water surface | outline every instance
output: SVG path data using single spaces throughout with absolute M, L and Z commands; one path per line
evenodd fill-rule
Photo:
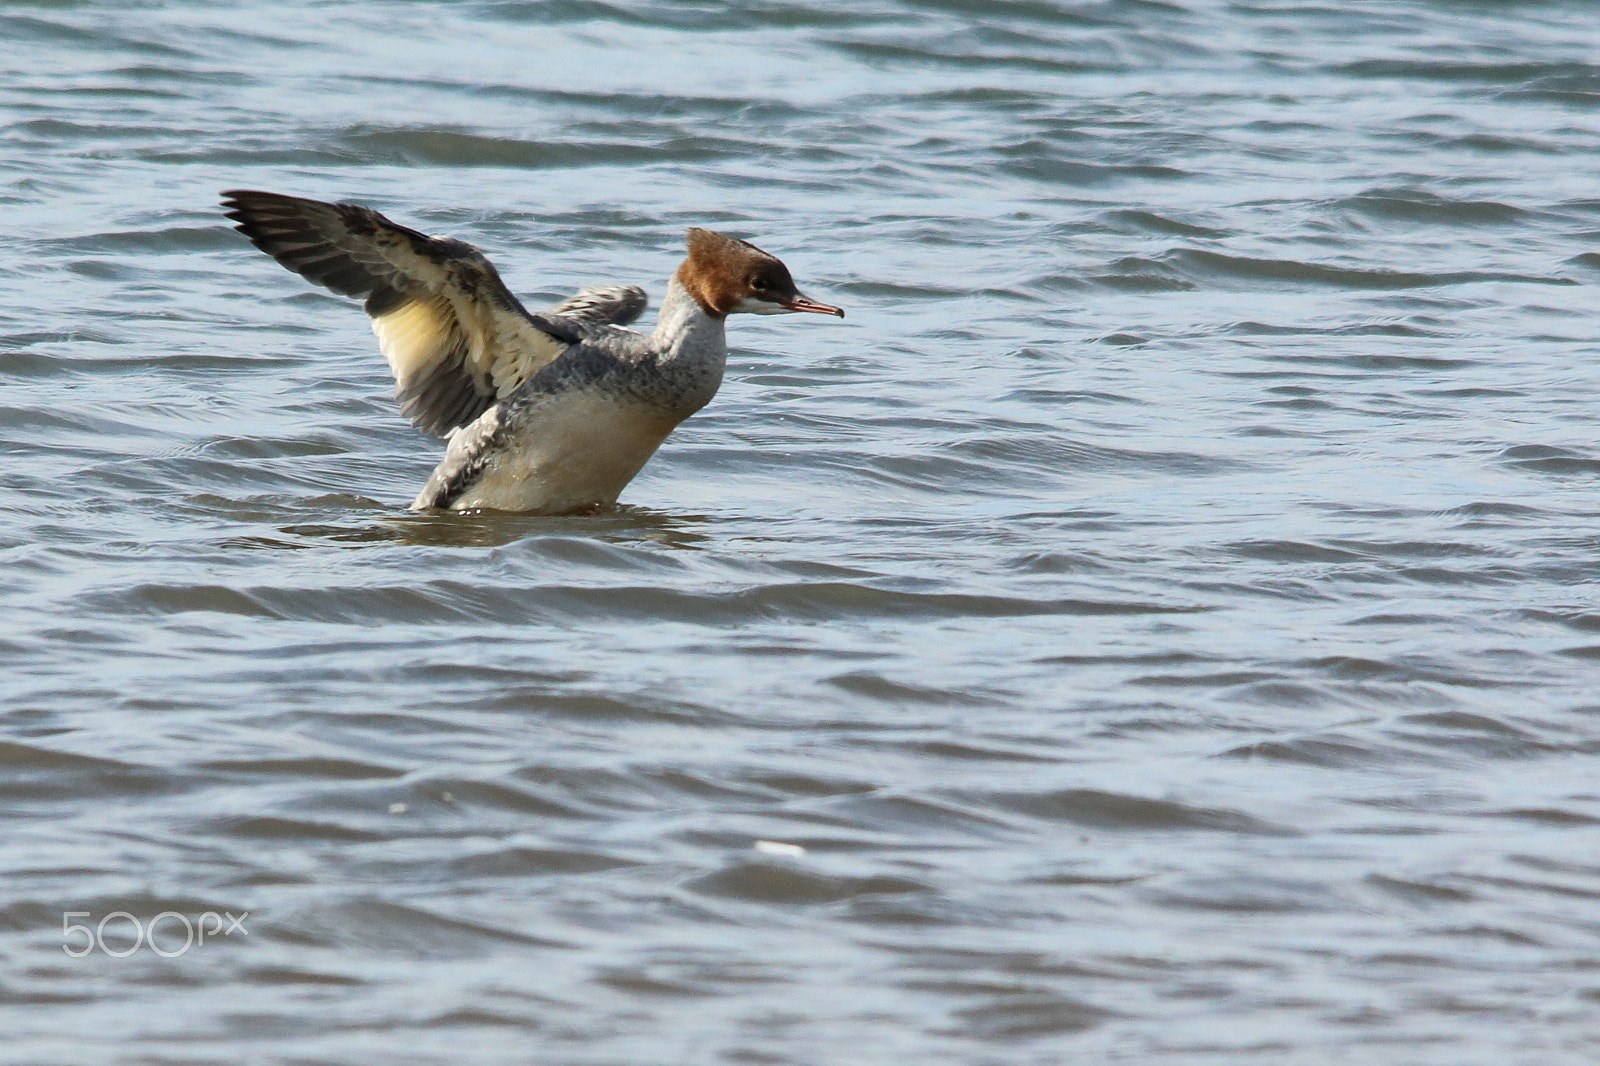
M 1600 647 L 1596 315 L 1600 260 L 1600 25 L 1588 3 L 1038 2 L 432 2 L 111 5 L 16 0 L 0 11 L 0 488 L 0 789 L 0 1003 L 9 1061 L 99 1063 L 1053 1064 L 1590 1063 L 1600 1051 Z M 783 256 L 803 288 L 850 317 L 734 320 L 728 381 L 606 514 L 575 518 L 413 516 L 404 509 L 440 454 L 399 417 L 363 315 L 255 253 L 219 216 L 217 190 L 237 186 L 356 201 L 482 247 L 535 306 L 595 280 L 644 284 L 658 302 L 689 224 L 728 230 Z M 83 959 L 65 953 L 67 921 L 247 913 L 247 931 L 180 951 L 177 919 L 136 949 L 121 919 Z

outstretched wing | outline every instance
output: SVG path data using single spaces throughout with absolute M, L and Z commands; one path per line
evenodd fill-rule
M 574 323 L 581 329 L 588 331 L 607 326 L 623 327 L 636 320 L 648 306 L 648 299 L 644 291 L 636 286 L 606 286 L 602 287 L 585 287 L 547 313 Z
M 433 238 L 392 222 L 375 211 L 350 204 L 335 204 L 256 191 L 225 191 L 226 214 L 255 245 L 289 269 L 342 295 L 365 298 L 365 307 L 396 382 L 395 392 L 403 413 L 422 431 L 441 436 L 469 423 L 580 339 L 582 325 L 528 312 L 508 290 L 489 261 L 473 247 L 457 240 Z

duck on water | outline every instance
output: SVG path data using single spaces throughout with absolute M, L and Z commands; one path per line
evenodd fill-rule
M 782 261 L 743 241 L 697 227 L 687 233 L 687 256 L 669 283 L 655 329 L 648 335 L 627 328 L 648 305 L 644 291 L 634 286 L 587 287 L 548 312 L 529 313 L 506 287 L 486 257 L 465 242 L 432 237 L 396 224 L 369 208 L 239 189 L 223 193 L 226 214 L 254 244 L 290 270 L 343 295 L 363 298 L 382 352 L 393 373 L 400 408 L 419 430 L 448 439 L 446 453 L 411 509 L 496 510 L 546 514 L 574 513 L 612 504 L 673 429 L 715 396 L 726 361 L 725 318 L 731 314 L 811 312 L 843 317 L 843 310 L 802 296 Z

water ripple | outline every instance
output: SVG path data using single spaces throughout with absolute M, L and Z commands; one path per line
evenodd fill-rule
M 1582 4 L 489 0 L 474 5 L 16 4 L 0 16 L 0 945 L 17 1061 L 491 1061 L 510 1038 L 557 1062 L 1589 1061 L 1596 821 L 1596 21 Z M 404 509 L 442 450 L 414 436 L 359 308 L 276 269 L 214 207 L 218 188 L 249 186 L 366 204 L 481 247 L 534 307 L 595 281 L 639 282 L 659 305 L 688 225 L 711 225 L 784 257 L 805 290 L 849 307 L 843 322 L 736 317 L 718 398 L 598 515 L 414 515 Z M 246 917 L 178 955 L 185 926 Z

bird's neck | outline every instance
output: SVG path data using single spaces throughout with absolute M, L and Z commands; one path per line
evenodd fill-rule
M 708 314 L 675 275 L 670 282 L 659 312 L 658 321 L 652 336 L 652 346 L 664 360 L 709 361 L 720 365 L 726 358 L 726 337 L 723 317 Z

